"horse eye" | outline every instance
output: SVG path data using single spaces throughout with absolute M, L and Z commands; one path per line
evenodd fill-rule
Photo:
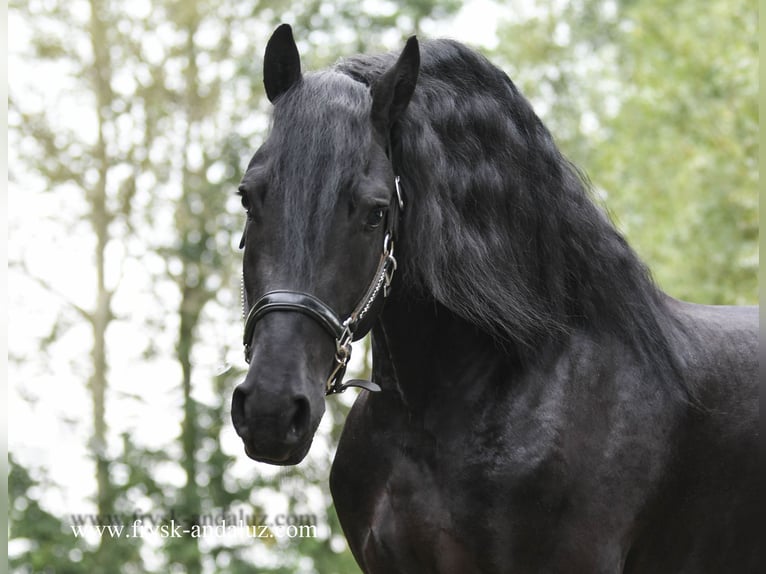
M 249 212 L 250 206 L 249 198 L 245 184 L 240 184 L 237 192 L 241 199 L 241 203 L 243 208 Z
M 366 221 L 366 225 L 371 228 L 375 228 L 379 226 L 383 221 L 386 211 L 384 207 L 378 207 L 371 210 L 368 215 Z
M 253 217 L 251 210 L 250 202 L 247 195 L 243 193 L 241 199 L 242 207 L 245 209 L 248 221 L 252 221 Z

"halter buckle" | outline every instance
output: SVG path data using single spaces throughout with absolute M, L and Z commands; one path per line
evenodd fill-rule
M 352 350 L 351 342 L 353 338 L 353 334 L 350 328 L 350 318 L 343 322 L 343 331 L 340 336 L 336 341 L 335 365 L 326 382 L 326 395 L 340 393 L 345 390 L 342 380 L 348 365 L 351 356 Z
M 325 396 L 342 393 L 345 389 L 342 383 L 342 380 L 348 365 L 338 362 L 336 356 L 336 365 L 326 381 Z
M 393 254 L 393 250 L 387 255 L 387 261 L 388 265 L 384 271 L 384 287 L 383 285 L 384 293 L 384 298 L 387 298 L 390 292 L 391 286 L 393 280 L 394 274 L 397 268 L 397 262 Z

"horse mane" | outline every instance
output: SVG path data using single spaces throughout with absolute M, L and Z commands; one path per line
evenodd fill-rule
M 393 163 L 402 180 L 408 206 L 398 233 L 404 279 L 408 285 L 505 343 L 510 343 L 531 356 L 545 342 L 580 328 L 622 339 L 661 371 L 678 373 L 671 343 L 675 327 L 666 305 L 667 297 L 655 286 L 648 270 L 603 212 L 591 199 L 588 181 L 559 151 L 548 131 L 507 75 L 476 52 L 452 40 L 421 42 L 421 68 L 417 86 L 409 107 L 392 134 Z M 335 69 L 368 86 L 395 61 L 396 54 L 351 57 L 336 64 Z

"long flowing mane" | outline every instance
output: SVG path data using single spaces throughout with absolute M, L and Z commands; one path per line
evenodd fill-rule
M 454 41 L 440 40 L 421 43 L 421 71 L 412 102 L 393 136 L 393 160 L 408 194 L 410 207 L 400 233 L 405 250 L 405 280 L 458 315 L 488 331 L 497 338 L 533 353 L 540 343 L 578 327 L 620 338 L 655 365 L 677 371 L 669 340 L 675 329 L 666 309 L 666 297 L 654 284 L 645 266 L 589 195 L 589 186 L 579 172 L 561 155 L 552 137 L 508 76 L 479 54 Z M 356 57 L 339 62 L 335 69 L 369 86 L 394 60 L 394 54 Z

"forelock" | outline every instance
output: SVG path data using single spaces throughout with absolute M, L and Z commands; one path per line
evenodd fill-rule
M 371 98 L 367 87 L 338 72 L 325 71 L 308 74 L 276 103 L 269 143 L 272 164 L 270 169 L 272 192 L 283 195 L 284 219 L 284 240 L 290 243 L 295 265 L 303 272 L 312 272 L 305 265 L 314 254 L 321 252 L 339 198 L 366 169 L 372 140 L 370 121 Z

